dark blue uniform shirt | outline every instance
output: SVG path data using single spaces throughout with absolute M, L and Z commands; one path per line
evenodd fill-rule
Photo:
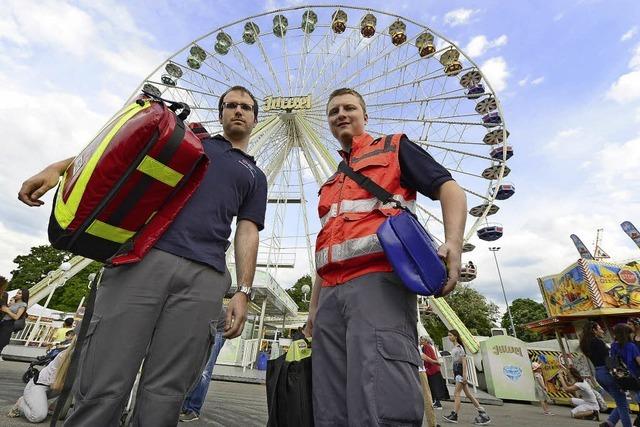
M 411 141 L 404 135 L 399 142 L 399 158 L 401 173 L 401 186 L 412 189 L 434 200 L 436 199 L 435 194 L 442 184 L 453 179 L 448 170 L 441 165 L 428 153 L 423 148 Z
M 229 239 L 233 217 L 238 220 L 249 220 L 255 223 L 260 231 L 264 228 L 264 224 L 267 196 L 267 186 L 266 175 L 256 166 L 254 158 L 234 147 L 221 134 L 203 140 L 204 151 L 210 160 L 210 164 L 201 183 L 170 226 L 156 244 L 156 248 L 194 261 L 206 264 L 221 272 L 226 270 L 225 253 L 230 244 Z

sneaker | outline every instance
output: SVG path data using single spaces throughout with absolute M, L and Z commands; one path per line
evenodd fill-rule
M 456 412 L 454 411 L 453 411 L 448 415 L 444 415 L 443 418 L 446 422 L 453 423 L 458 423 L 458 416 Z
M 491 420 L 491 419 L 484 410 L 478 412 L 478 416 L 474 419 L 474 424 L 477 425 L 486 425 L 490 424 Z
M 188 411 L 180 414 L 179 419 L 180 422 L 188 422 L 195 421 L 199 419 L 199 415 L 193 411 Z
M 7 417 L 12 418 L 17 418 L 21 416 L 21 413 L 17 405 L 14 405 L 11 409 L 7 414 Z
M 442 404 L 440 402 L 436 402 L 433 404 L 433 408 L 438 410 L 442 410 L 443 408 Z

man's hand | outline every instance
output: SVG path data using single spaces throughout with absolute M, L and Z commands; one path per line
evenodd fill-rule
M 440 296 L 445 296 L 451 292 L 456 286 L 460 276 L 461 266 L 461 256 L 462 250 L 461 245 L 448 242 L 446 242 L 438 248 L 438 256 L 446 263 L 448 275 L 448 279 L 446 284 L 442 291 Z
M 23 183 L 18 195 L 18 199 L 29 206 L 40 206 L 44 204 L 40 199 L 46 192 L 57 185 L 60 177 L 75 158 L 72 157 L 52 164 L 45 168 L 44 170 L 28 179 Z
M 306 324 L 304 331 L 303 331 L 306 337 L 312 337 L 313 327 L 314 324 L 317 311 L 317 307 L 311 304 L 310 303 L 308 316 Z
M 61 174 L 54 170 L 48 168 L 24 181 L 18 195 L 18 199 L 29 206 L 40 206 L 44 204 L 40 199 L 46 192 L 57 185 Z
M 231 299 L 227 308 L 224 337 L 228 339 L 232 339 L 240 336 L 243 330 L 245 322 L 247 318 L 247 308 L 248 300 L 245 294 L 238 292 Z

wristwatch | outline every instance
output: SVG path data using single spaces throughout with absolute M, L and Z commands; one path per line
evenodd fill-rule
M 254 296 L 254 292 L 252 288 L 252 287 L 239 284 L 237 287 L 235 294 L 240 293 L 244 294 L 247 298 L 248 302 L 254 301 L 253 300 Z

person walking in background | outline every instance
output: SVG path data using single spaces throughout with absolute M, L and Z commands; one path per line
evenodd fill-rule
M 0 306 L 0 312 L 5 314 L 0 322 L 0 354 L 1 354 L 5 346 L 9 344 L 11 336 L 14 331 L 14 325 L 15 321 L 25 316 L 29 298 L 29 289 L 21 289 L 16 292 L 12 302 L 4 306 Z
M 627 323 L 618 323 L 613 329 L 614 341 L 611 346 L 610 353 L 611 357 L 615 358 L 619 357 L 624 363 L 629 371 L 635 378 L 640 378 L 640 351 L 636 345 L 632 342 L 632 336 L 633 330 Z M 640 404 L 640 392 L 636 391 L 632 391 L 631 393 L 636 402 Z M 637 426 L 640 425 L 640 414 L 633 423 Z
M 215 337 L 211 347 L 209 358 L 200 378 L 195 386 L 186 397 L 184 401 L 179 419 L 180 422 L 188 422 L 198 420 L 209 388 L 211 383 L 212 372 L 220 352 L 225 342 L 224 332 L 225 328 L 226 309 L 223 307 L 217 322 Z
M 543 411 L 544 415 L 555 415 L 550 412 L 548 403 L 549 397 L 542 372 L 542 365 L 537 362 L 532 362 L 532 369 L 534 374 L 535 388 L 536 398 L 540 401 Z
M 627 324 L 631 327 L 633 335 L 632 343 L 633 342 L 640 350 L 640 318 L 636 317 L 632 317 L 628 319 Z
M 432 404 L 434 409 L 441 410 L 443 409 L 441 402 L 441 400 L 448 400 L 450 397 L 444 378 L 442 377 L 440 363 L 434 346 L 432 341 L 429 337 L 421 336 L 420 341 L 423 360 L 433 401 Z
M 599 421 L 599 404 L 591 386 L 574 366 L 567 369 L 564 367 L 559 376 L 562 390 L 568 393 L 580 392 L 581 398 L 572 397 L 571 401 L 574 406 L 571 410 L 571 416 L 574 418 Z M 568 385 L 568 378 L 573 383 Z M 567 378 L 567 373 L 571 377 Z
M 436 418 L 434 409 L 433 405 L 432 396 L 430 388 L 427 377 L 426 369 L 423 363 L 418 367 L 419 377 L 423 393 L 424 411 L 424 415 L 426 419 L 427 427 L 436 427 Z M 422 351 L 422 347 L 419 345 L 418 350 L 422 359 L 425 360 L 425 355 Z M 420 337 L 420 343 L 422 343 L 425 337 Z
M 457 423 L 461 404 L 461 393 L 463 392 L 478 411 L 478 415 L 474 420 L 474 424 L 479 425 L 490 425 L 491 419 L 470 390 L 468 384 L 468 376 L 466 358 L 466 352 L 462 343 L 460 333 L 456 330 L 450 330 L 448 334 L 448 338 L 453 345 L 451 352 L 453 363 L 453 372 L 455 380 L 454 403 L 454 410 L 448 415 L 442 416 L 446 422 Z
M 599 425 L 602 427 L 613 427 L 620 421 L 623 427 L 631 427 L 631 418 L 629 414 L 629 407 L 625 391 L 621 390 L 609 372 L 606 366 L 606 360 L 609 354 L 609 348 L 603 339 L 604 335 L 604 331 L 598 322 L 589 321 L 584 324 L 581 335 L 579 345 L 581 351 L 591 362 L 595 369 L 595 376 L 596 380 L 613 399 L 616 403 L 616 407 L 610 414 L 607 420 Z

